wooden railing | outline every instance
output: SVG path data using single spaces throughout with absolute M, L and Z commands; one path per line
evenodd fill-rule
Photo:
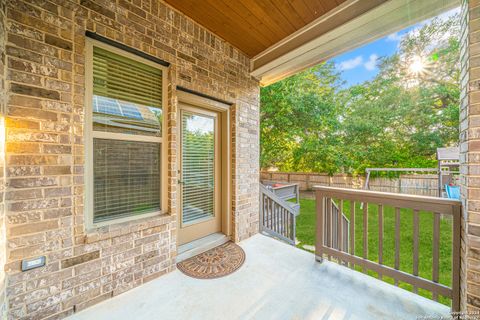
M 290 204 L 266 188 L 264 185 L 260 184 L 260 232 L 265 232 L 290 244 L 295 245 L 295 222 L 297 213 L 295 211 L 292 207 L 293 203 Z
M 326 217 L 327 221 L 326 222 L 327 225 L 332 225 L 332 228 L 325 229 L 324 238 L 325 244 L 330 239 L 332 239 L 331 247 L 335 249 L 344 251 L 348 252 L 349 246 L 349 234 L 350 222 L 348 218 L 343 214 L 343 208 L 339 208 L 335 201 L 330 201 L 331 211 L 332 209 L 332 214 Z M 342 224 L 342 228 L 337 227 L 340 224 Z M 340 206 L 344 205 L 341 201 Z M 344 232 L 340 233 L 341 230 L 345 230 Z M 333 220 L 330 222 L 329 220 Z
M 439 198 L 389 193 L 318 186 L 316 190 L 316 208 L 317 214 L 316 237 L 316 257 L 319 262 L 326 258 L 345 264 L 364 272 L 371 271 L 377 274 L 379 278 L 386 277 L 392 278 L 396 286 L 401 282 L 411 285 L 415 293 L 420 288 L 431 292 L 433 299 L 437 301 L 439 296 L 451 299 L 453 311 L 459 311 L 460 291 L 460 255 L 461 201 Z M 440 245 L 444 254 L 445 240 L 451 241 L 447 244 L 451 247 L 451 285 L 446 285 L 439 282 L 440 262 Z M 386 256 L 392 252 L 384 252 L 384 232 L 387 210 L 392 223 L 393 232 L 391 236 L 394 243 L 393 256 L 393 265 L 387 266 L 384 262 Z M 431 251 L 426 256 L 423 251 L 422 262 L 426 259 L 431 259 L 431 277 L 419 275 L 420 239 L 431 237 Z M 411 254 L 412 270 L 400 270 L 400 249 L 402 239 L 411 239 L 412 246 L 410 250 L 402 255 Z M 334 224 L 335 217 L 330 203 L 335 200 L 338 204 L 339 211 L 350 217 L 349 231 L 345 229 L 345 223 Z M 440 228 L 442 219 L 448 219 L 446 224 L 451 227 L 451 237 L 444 237 L 441 244 Z M 344 232 L 349 232 L 349 245 L 336 246 L 334 238 L 335 233 L 339 242 Z M 412 227 L 407 236 L 401 226 L 407 222 L 406 218 L 411 219 L 408 225 Z M 428 221 L 433 225 L 420 229 L 419 216 L 424 217 L 423 222 Z M 369 239 L 378 244 L 378 248 L 368 248 Z M 377 226 L 374 231 L 369 225 L 373 220 Z M 363 244 L 361 248 L 355 248 L 355 242 Z M 379 239 L 370 239 L 370 234 L 374 234 Z M 374 258 L 369 259 L 369 254 L 375 251 Z M 356 223 L 355 218 L 362 219 Z M 359 225 L 361 230 L 356 230 Z M 361 236 L 356 238 L 356 233 Z M 368 216 L 375 213 L 373 217 Z
M 269 181 L 262 181 L 261 184 L 265 187 L 270 191 L 271 191 L 277 196 L 283 200 L 288 202 L 288 203 L 295 212 L 298 213 L 300 208 L 300 196 L 299 185 L 290 183 L 288 184 L 279 184 L 275 182 Z M 293 200 L 296 202 L 291 202 L 288 200 Z

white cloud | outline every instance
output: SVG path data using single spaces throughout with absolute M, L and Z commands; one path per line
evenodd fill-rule
M 362 65 L 363 61 L 363 57 L 361 56 L 357 56 L 357 57 L 347 60 L 345 60 L 339 63 L 338 65 L 338 69 L 342 70 L 340 71 L 350 70 Z
M 376 54 L 371 54 L 368 61 L 364 63 L 364 66 L 367 70 L 372 71 L 376 68 L 377 61 L 378 59 L 378 55 Z
M 396 32 L 392 34 L 391 34 L 386 37 L 386 40 L 392 42 L 397 42 L 401 41 L 403 36 L 401 35 L 397 32 Z

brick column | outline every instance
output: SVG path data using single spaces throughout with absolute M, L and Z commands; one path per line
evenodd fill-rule
M 6 7 L 5 2 L 0 1 L 0 318 L 4 318 L 6 315 L 6 288 L 4 267 L 6 260 L 6 241 L 5 222 L 4 199 L 4 155 L 5 157 L 4 148 L 4 136 L 5 132 L 4 121 L 6 99 L 5 76 L 5 48 L 6 26 Z
M 461 38 L 461 87 L 460 134 L 461 189 L 463 202 L 462 239 L 461 284 L 461 309 L 469 311 L 480 311 L 480 0 L 464 0 L 462 4 L 461 23 L 463 32 Z

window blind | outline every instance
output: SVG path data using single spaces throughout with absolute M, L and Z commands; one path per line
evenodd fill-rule
M 148 106 L 162 108 L 162 70 L 108 51 L 98 47 L 94 47 L 93 52 L 93 94 L 99 96 L 137 103 Z
M 92 116 L 94 136 L 93 141 L 93 223 L 153 212 L 161 211 L 161 142 L 152 141 L 151 136 L 161 137 L 162 109 L 162 70 L 95 46 L 93 46 L 93 79 Z M 102 136 L 95 137 L 95 132 L 103 132 Z
M 146 212 L 160 211 L 160 144 L 154 143 L 105 139 L 94 139 L 94 202 L 95 222 L 132 215 L 139 215 Z
M 214 197 L 215 161 L 214 118 L 200 116 L 187 113 L 182 113 L 182 178 L 183 182 L 182 197 L 182 223 L 187 224 L 196 220 L 210 217 L 214 215 Z

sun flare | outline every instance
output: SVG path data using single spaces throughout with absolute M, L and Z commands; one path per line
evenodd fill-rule
M 420 56 L 416 56 L 412 58 L 412 61 L 409 67 L 409 70 L 411 74 L 418 75 L 424 73 L 426 66 L 424 61 Z

